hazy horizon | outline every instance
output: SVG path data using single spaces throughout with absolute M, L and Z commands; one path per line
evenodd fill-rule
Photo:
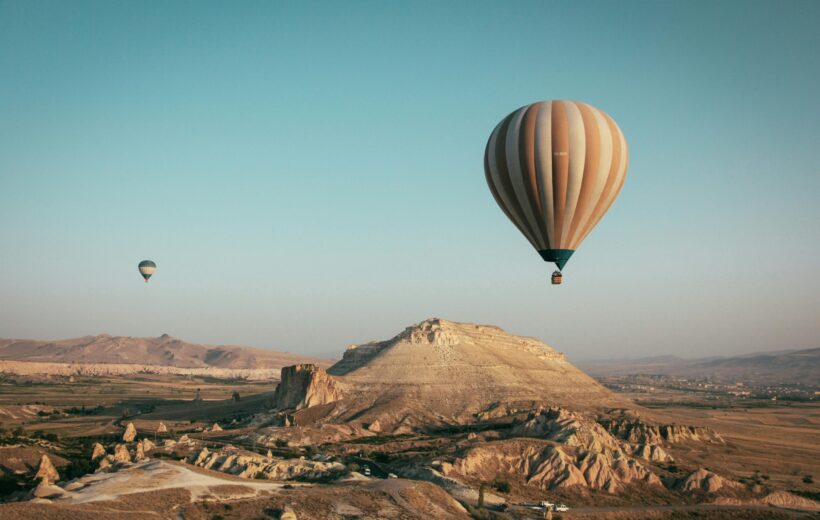
M 391 337 L 405 327 L 430 317 L 497 325 L 514 334 L 537 337 L 574 360 L 663 355 L 698 357 L 817 347 L 820 334 L 820 204 L 820 135 L 818 2 L 654 2 L 393 4 L 373 2 L 280 5 L 266 2 L 220 3 L 0 2 L 0 211 L 0 338 L 61 339 L 101 333 L 152 337 L 166 333 L 190 342 L 254 346 L 322 356 L 340 356 L 344 345 Z M 549 286 L 551 270 L 499 210 L 486 187 L 482 162 L 485 142 L 497 122 L 518 107 L 542 99 L 578 99 L 600 108 L 616 119 L 630 146 L 630 165 L 622 195 L 566 266 L 564 286 Z M 136 265 L 144 259 L 157 261 L 157 274 L 143 284 Z

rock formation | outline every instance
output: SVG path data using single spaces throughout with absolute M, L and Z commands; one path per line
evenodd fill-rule
M 679 443 L 685 441 L 702 441 L 718 443 L 724 442 L 720 435 L 710 429 L 705 427 L 670 424 L 653 425 L 636 419 L 604 419 L 600 423 L 614 435 L 632 444 L 648 444 Z
M 135 450 L 134 461 L 141 461 L 145 459 L 145 453 L 144 446 L 142 441 L 139 441 L 136 446 Z
M 156 433 L 165 433 L 168 431 L 166 425 L 165 426 L 164 422 L 160 422 L 158 427 L 156 431 L 158 432 Z
M 98 442 L 93 445 L 93 449 L 91 457 L 91 460 L 94 461 L 103 457 L 106 455 L 106 451 L 104 447 Z
M 60 480 L 60 476 L 47 454 L 43 454 L 40 461 L 37 473 L 34 478 L 47 483 L 53 483 Z
M 714 473 L 703 468 L 701 468 L 686 477 L 677 481 L 674 485 L 675 490 L 685 493 L 690 493 L 700 491 L 707 493 L 715 493 L 722 490 L 739 490 L 743 488 L 742 484 L 724 478 Z
M 32 497 L 43 499 L 51 499 L 58 498 L 64 495 L 65 491 L 58 486 L 53 484 L 47 479 L 43 479 L 31 493 Z
M 126 464 L 131 462 L 131 456 L 126 446 L 122 444 L 116 444 L 114 451 L 114 461 L 120 463 Z
M 122 440 L 127 443 L 134 441 L 137 435 L 137 431 L 135 427 L 132 422 L 129 422 L 123 435 Z
M 290 506 L 285 506 L 282 511 L 279 517 L 280 520 L 299 520 L 294 510 Z
M 218 423 L 214 423 L 210 429 L 211 432 L 220 432 L 224 430 L 219 426 L 219 424 Z
M 281 368 L 280 382 L 275 391 L 274 401 L 278 409 L 300 409 L 332 402 L 341 398 L 341 392 L 337 385 L 324 369 L 312 364 L 304 364 Z
M 603 490 L 613 493 L 618 491 L 631 482 L 640 481 L 652 485 L 661 485 L 660 479 L 636 460 L 625 455 L 620 451 L 607 451 L 593 452 L 534 441 L 511 440 L 488 443 L 469 449 L 463 457 L 458 459 L 450 466 L 443 466 L 444 475 L 454 475 L 484 481 L 491 481 L 499 475 L 520 476 L 528 483 L 546 490 L 577 486 Z
M 341 476 L 345 470 L 345 466 L 337 462 L 328 462 L 297 459 L 282 459 L 276 460 L 253 453 L 233 448 L 228 448 L 212 451 L 207 448 L 202 448 L 199 452 L 192 455 L 188 458 L 188 463 L 204 468 L 227 473 L 246 478 L 261 478 L 275 480 L 291 480 L 312 481 Z
M 536 339 L 508 334 L 498 327 L 452 322 L 433 318 L 407 328 L 390 340 L 350 346 L 340 361 L 327 370 L 335 386 L 341 389 L 344 398 L 321 422 L 345 423 L 352 420 L 375 433 L 385 434 L 409 432 L 420 427 L 470 423 L 479 420 L 492 420 L 540 407 L 546 408 L 564 403 L 572 403 L 573 409 L 592 410 L 635 406 L 602 386 L 567 362 L 563 355 Z M 281 404 L 296 409 L 305 393 L 298 393 Z

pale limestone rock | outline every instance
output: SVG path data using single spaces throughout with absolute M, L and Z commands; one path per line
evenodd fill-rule
M 160 423 L 157 429 L 157 433 L 166 433 L 168 430 L 164 422 L 160 422 Z
M 105 456 L 106 452 L 105 448 L 98 442 L 94 444 L 92 453 L 91 458 L 92 461 L 96 461 L 96 460 Z
M 299 364 L 281 368 L 280 382 L 277 386 L 274 395 L 274 401 L 278 410 L 293 409 L 297 410 L 314 406 L 333 402 L 339 400 L 342 396 L 341 390 L 332 377 L 324 369 L 312 364 Z
M 207 447 L 203 447 L 201 451 L 194 458 L 192 463 L 199 466 L 199 465 L 203 464 L 210 453 L 210 452 Z
M 111 466 L 111 465 L 113 461 L 113 457 L 111 455 L 107 455 L 101 459 L 98 467 L 97 471 L 103 470 Z
M 64 490 L 69 492 L 76 491 L 85 487 L 86 487 L 86 484 L 77 480 L 73 480 L 75 481 L 70 482 L 63 487 Z
M 114 451 L 114 462 L 126 464 L 131 462 L 131 456 L 126 446 L 122 444 L 116 444 Z
M 724 478 L 704 468 L 700 468 L 685 478 L 678 480 L 673 487 L 680 492 L 689 493 L 697 491 L 702 491 L 708 493 L 715 493 L 721 490 L 738 490 L 743 488 L 742 484 Z
M 147 452 L 155 448 L 156 446 L 153 442 L 148 439 L 142 439 L 142 442 L 141 440 L 143 446 L 144 452 Z
M 135 427 L 132 422 L 129 422 L 123 435 L 122 440 L 126 443 L 134 441 L 137 435 L 137 431 Z
M 218 423 L 214 423 L 212 427 L 210 429 L 211 432 L 220 432 L 224 430 L 220 427 Z
M 37 498 L 46 499 L 51 499 L 58 498 L 64 495 L 65 491 L 58 486 L 51 484 L 47 479 L 43 479 L 33 491 L 32 495 Z
M 139 441 L 136 446 L 134 460 L 137 461 L 141 461 L 145 459 L 145 452 L 144 448 L 143 441 Z
M 59 474 L 47 454 L 43 454 L 41 458 L 38 470 L 35 476 L 35 479 L 39 479 L 46 483 L 51 482 L 56 482 L 60 480 Z
M 298 520 L 298 518 L 295 512 L 291 507 L 285 506 L 280 516 L 280 520 Z

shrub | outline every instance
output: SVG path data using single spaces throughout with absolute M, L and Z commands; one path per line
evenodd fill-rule
M 813 478 L 813 476 L 809 474 L 808 474 L 804 476 L 802 480 L 805 483 L 810 484 L 814 483 Z
M 495 489 L 500 492 L 503 493 L 509 493 L 510 491 L 510 486 L 509 482 L 505 481 L 496 481 L 494 484 Z

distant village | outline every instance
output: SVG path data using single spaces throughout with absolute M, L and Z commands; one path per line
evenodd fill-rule
M 638 375 L 602 376 L 597 379 L 609 389 L 620 393 L 651 394 L 646 396 L 635 396 L 638 401 L 652 402 L 651 393 L 666 400 L 676 394 L 697 400 L 712 402 L 716 404 L 722 401 L 767 401 L 806 402 L 820 399 L 820 386 L 789 382 L 773 383 L 726 382 L 714 380 L 710 378 L 688 378 L 680 376 L 642 374 Z

